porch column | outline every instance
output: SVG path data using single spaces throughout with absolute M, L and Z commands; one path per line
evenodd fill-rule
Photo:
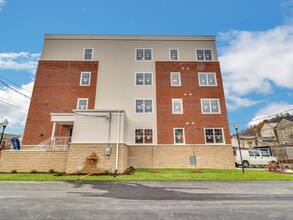
M 54 141 L 56 126 L 56 122 L 53 122 L 52 135 L 51 134 L 50 148 L 53 149 L 54 147 Z

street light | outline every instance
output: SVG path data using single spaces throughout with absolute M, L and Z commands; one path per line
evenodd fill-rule
M 240 157 L 241 163 L 242 167 L 241 165 L 242 169 L 243 174 L 244 172 L 244 168 L 242 160 L 242 155 L 240 146 L 240 142 L 239 138 L 238 129 L 239 128 L 238 124 L 234 124 L 234 127 L 236 131 L 238 143 Z
M 7 119 L 6 119 L 1 123 L 0 124 L 1 124 L 3 128 L 0 141 L 0 150 L 2 150 L 2 142 L 5 129 L 9 123 Z

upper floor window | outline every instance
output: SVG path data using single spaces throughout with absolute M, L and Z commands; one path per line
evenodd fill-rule
M 152 83 L 152 73 L 136 73 L 136 85 L 150 85 L 151 87 Z
M 172 99 L 172 113 L 175 114 L 183 114 L 182 99 Z
M 183 144 L 185 143 L 184 130 L 183 128 L 174 128 L 174 144 Z
M 170 60 L 179 60 L 179 56 L 178 49 L 170 49 Z
M 286 138 L 286 134 L 285 130 L 281 130 L 281 134 L 283 138 Z
M 171 86 L 181 86 L 181 81 L 180 72 L 171 72 Z
M 92 60 L 93 58 L 93 49 L 91 48 L 85 48 L 84 51 L 84 60 Z
M 206 72 L 208 73 L 204 73 L 200 72 L 199 74 L 198 72 L 199 78 L 199 85 L 202 86 L 217 86 L 216 78 L 216 74 L 211 72 L 212 73 Z
M 140 60 L 151 61 L 152 59 L 152 49 L 147 49 L 140 48 L 136 49 L 136 60 Z
M 201 99 L 201 103 L 202 111 L 203 114 L 219 114 L 220 112 L 219 99 Z
M 135 102 L 135 112 L 138 113 L 152 113 L 153 111 L 153 100 L 151 99 L 136 99 Z
M 220 143 L 224 143 L 223 130 L 222 128 L 207 128 L 209 129 L 204 129 L 205 131 L 205 137 L 206 143 L 215 144 Z
M 152 144 L 153 142 L 153 129 L 135 129 L 135 143 L 138 144 Z
M 79 98 L 77 104 L 77 109 L 80 110 L 86 110 L 88 107 L 88 99 L 86 98 Z
M 211 61 L 212 59 L 212 51 L 209 49 L 197 49 L 196 52 L 196 56 L 198 61 Z
M 91 72 L 83 72 L 81 73 L 80 82 L 80 86 L 89 86 L 90 84 Z

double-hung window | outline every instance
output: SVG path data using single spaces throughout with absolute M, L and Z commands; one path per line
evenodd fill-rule
M 152 113 L 153 111 L 153 100 L 151 99 L 136 99 L 135 102 L 135 112 L 138 113 Z
M 205 137 L 206 143 L 213 144 L 222 144 L 224 143 L 223 130 L 222 128 L 208 128 L 204 129 L 205 131 Z
M 88 99 L 86 98 L 79 98 L 77 104 L 77 109 L 80 110 L 86 110 L 88 107 Z
M 152 75 L 154 74 L 150 73 L 145 73 L 140 72 L 136 73 L 136 85 L 140 85 L 151 86 L 152 84 L 152 77 L 153 79 Z
M 80 82 L 80 86 L 90 86 L 90 84 L 91 72 L 83 72 L 81 73 Z
M 212 50 L 210 49 L 197 49 L 196 52 L 196 57 L 198 61 L 212 61 Z
M 182 99 L 172 99 L 172 113 L 175 114 L 183 114 L 183 112 Z
M 185 144 L 184 129 L 185 128 L 174 128 L 174 144 Z
M 151 61 L 152 59 L 152 49 L 137 48 L 136 51 L 136 60 L 141 61 L 145 60 L 146 61 Z
M 92 60 L 93 58 L 93 48 L 85 48 L 84 51 L 84 60 Z
M 170 60 L 176 60 L 174 61 L 179 60 L 179 58 L 178 49 L 171 49 L 169 50 L 170 52 Z
M 199 80 L 199 85 L 202 86 L 217 86 L 216 75 L 216 74 L 212 72 L 208 72 L 204 73 L 203 72 L 199 72 L 198 74 Z
M 180 72 L 171 72 L 171 86 L 181 86 L 181 81 Z
M 201 103 L 202 111 L 203 114 L 218 114 L 222 113 L 220 111 L 219 99 L 201 99 Z
M 153 142 L 153 129 L 135 129 L 135 143 L 138 144 L 152 144 Z

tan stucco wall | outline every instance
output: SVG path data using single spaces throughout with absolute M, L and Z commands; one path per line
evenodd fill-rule
M 215 146 L 196 145 L 184 146 L 175 146 L 168 145 L 164 146 L 128 146 L 128 166 L 133 166 L 137 168 L 201 168 L 235 169 L 235 161 L 231 145 Z M 196 166 L 190 164 L 190 156 L 196 156 Z
M 110 146 L 111 150 L 111 154 L 108 160 L 105 156 L 105 150 L 108 144 L 71 144 L 70 147 L 67 164 L 66 173 L 75 173 L 78 171 L 85 173 L 103 173 L 107 170 L 114 174 L 115 169 L 116 157 L 116 144 L 111 144 Z M 127 146 L 123 144 L 120 144 L 119 147 L 118 173 L 122 173 L 127 167 Z M 95 152 L 98 158 L 97 162 L 91 163 L 87 158 L 92 154 L 90 153 Z
M 47 172 L 52 169 L 57 172 L 65 172 L 68 155 L 68 151 L 2 151 L 0 162 L 0 172 L 10 172 L 13 170 L 17 170 L 17 172 L 30 172 L 35 169 L 37 172 Z

